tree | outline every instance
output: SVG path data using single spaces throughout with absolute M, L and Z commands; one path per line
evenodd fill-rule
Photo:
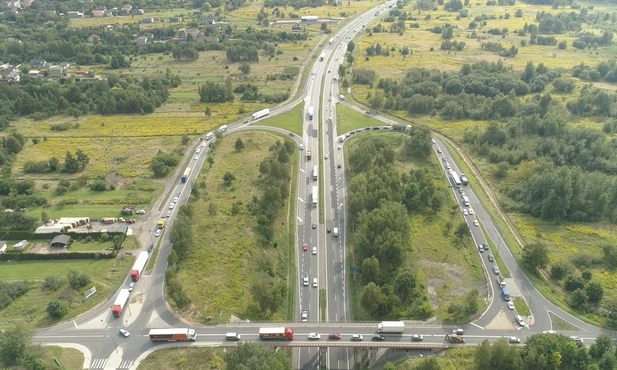
M 211 168 L 214 162 L 214 160 L 212 156 L 213 155 L 209 156 L 208 156 L 206 160 L 209 164 L 210 168 Z
M 406 144 L 406 150 L 411 154 L 419 155 L 418 156 L 423 159 L 427 158 L 432 152 L 432 137 L 430 129 L 426 125 L 420 124 L 413 124 L 409 132 L 410 140 Z
M 235 347 L 228 349 L 224 356 L 224 359 L 227 365 L 227 370 L 267 369 L 280 370 L 292 370 L 292 364 L 291 360 L 285 351 L 276 351 L 271 347 L 249 342 L 244 342 Z
M 617 361 L 615 357 L 615 355 L 612 351 L 608 351 L 603 354 L 598 363 L 600 370 L 614 370 L 617 365 Z
M 611 337 L 606 334 L 601 334 L 596 338 L 596 342 L 590 346 L 589 354 L 594 358 L 599 359 L 607 352 L 612 352 L 613 348 Z
M 355 48 L 355 44 L 352 39 L 347 45 L 347 51 L 351 53 L 353 53 L 353 52 Z
M 210 116 L 211 118 L 212 112 L 209 106 L 207 106 L 205 110 L 205 116 L 209 118 Z
M 491 346 L 489 340 L 485 338 L 482 343 L 475 348 L 474 355 L 474 362 L 478 370 L 493 370 L 490 364 L 491 356 Z
M 239 137 L 236 141 L 234 146 L 236 151 L 240 152 L 241 151 L 245 148 L 245 144 L 243 142 Z
M 55 291 L 59 289 L 63 284 L 63 280 L 60 278 L 56 276 L 52 275 L 48 276 L 47 276 L 42 286 L 43 289 L 46 290 L 51 291 Z
M 576 289 L 572 294 L 570 305 L 575 308 L 579 308 L 581 307 L 587 302 L 588 298 L 586 291 L 582 289 Z
M 43 224 L 45 224 L 49 221 L 49 217 L 47 213 L 44 211 L 42 211 L 41 214 L 41 220 Z
M 230 172 L 229 171 L 225 173 L 223 177 L 223 182 L 224 180 L 225 185 L 229 186 L 235 180 L 236 180 L 235 176 Z
M 566 290 L 572 292 L 578 289 L 584 289 L 585 283 L 585 281 L 579 276 L 574 275 L 570 275 L 566 278 L 564 286 Z
M 596 304 L 598 303 L 602 300 L 604 293 L 603 287 L 601 283 L 597 281 L 591 281 L 586 285 L 585 290 L 586 292 L 590 303 Z
M 46 310 L 49 316 L 52 318 L 56 319 L 61 318 L 66 315 L 69 311 L 69 309 L 67 301 L 63 300 L 53 300 L 48 303 Z
M 383 298 L 382 297 L 381 288 L 371 281 L 369 284 L 364 287 L 361 293 L 360 300 L 362 307 L 371 315 L 375 313 L 379 305 Z
M 60 161 L 55 157 L 53 157 L 49 159 L 49 168 L 50 172 L 57 172 L 60 168 Z
M 378 259 L 373 255 L 373 256 L 364 260 L 362 264 L 362 269 L 361 269 L 363 281 L 366 283 L 375 282 L 379 283 L 380 268 Z
M 182 145 L 187 145 L 190 140 L 189 136 L 187 135 L 183 135 L 182 138 Z
M 410 271 L 402 271 L 396 278 L 394 282 L 393 292 L 402 300 L 404 301 L 411 296 L 416 285 L 415 275 Z
M 478 298 L 479 294 L 477 288 L 474 288 L 467 293 L 464 298 L 466 313 L 469 315 L 475 314 L 478 310 L 479 306 L 478 302 Z
M 442 368 L 439 364 L 439 363 L 436 357 L 431 357 L 429 358 L 420 360 L 418 365 L 415 368 L 415 370 L 441 370 Z
M 458 238 L 460 242 L 466 236 L 470 236 L 471 234 L 469 228 L 465 222 L 461 222 L 457 227 L 454 233 L 457 238 Z
M 77 290 L 89 284 L 91 281 L 89 276 L 85 274 L 80 274 L 78 271 L 74 270 L 69 270 L 68 277 L 69 286 L 73 289 Z
M 241 64 L 239 67 L 239 69 L 242 73 L 246 75 L 250 73 L 251 69 L 251 66 L 248 64 Z
M 328 29 L 328 24 L 324 22 L 322 23 L 321 23 L 320 27 L 321 31 L 326 32 Z
M 18 364 L 18 363 L 27 352 L 27 348 L 29 344 L 29 340 L 31 333 L 29 328 L 21 324 L 14 324 L 16 325 L 6 330 L 2 333 L 0 333 L 0 359 L 4 365 L 10 367 Z
M 535 272 L 539 269 L 547 268 L 549 262 L 548 249 L 545 244 L 541 243 L 534 243 L 526 246 L 523 252 L 522 258 L 525 264 L 531 269 Z
M 80 165 L 79 161 L 78 161 L 73 154 L 68 151 L 67 152 L 65 157 L 64 168 L 64 172 L 71 173 L 75 173 L 79 171 Z

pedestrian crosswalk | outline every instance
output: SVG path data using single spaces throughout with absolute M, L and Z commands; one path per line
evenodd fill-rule
M 90 368 L 91 370 L 96 369 L 105 369 L 107 364 L 108 358 L 103 358 L 105 359 L 94 359 L 91 364 Z M 130 360 L 122 360 L 116 368 L 117 369 L 130 369 L 134 361 Z
M 117 368 L 118 369 L 130 369 L 133 363 L 133 361 L 127 360 L 122 360 Z
M 107 358 L 102 358 L 104 359 L 94 359 L 91 364 L 90 369 L 104 369 L 106 364 L 108 360 Z

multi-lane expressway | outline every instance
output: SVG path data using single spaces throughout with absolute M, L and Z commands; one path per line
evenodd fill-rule
M 33 340 L 37 343 L 71 346 L 82 350 L 86 356 L 85 368 L 96 369 L 135 368 L 141 360 L 154 350 L 174 346 L 218 345 L 233 346 L 237 343 L 225 341 L 225 332 L 241 332 L 243 341 L 257 341 L 268 345 L 302 347 L 294 354 L 294 368 L 317 369 L 323 363 L 329 369 L 352 369 L 353 347 L 426 348 L 447 348 L 444 338 L 454 327 L 408 322 L 404 335 L 386 335 L 386 341 L 370 342 L 377 323 L 351 323 L 346 257 L 346 187 L 344 173 L 344 146 L 336 139 L 345 134 L 336 131 L 336 103 L 351 104 L 340 99 L 337 80 L 338 67 L 343 61 L 347 44 L 362 28 L 388 9 L 390 1 L 368 11 L 344 26 L 324 48 L 324 61 L 317 60 L 310 69 L 305 88 L 300 98 L 271 111 L 271 116 L 288 111 L 304 100 L 303 136 L 295 136 L 284 130 L 252 124 L 246 126 L 244 120 L 230 126 L 225 135 L 242 130 L 270 130 L 289 135 L 305 148 L 300 151 L 297 194 L 295 242 L 297 261 L 296 323 L 264 324 L 292 327 L 295 331 L 295 341 L 260 341 L 257 335 L 259 324 L 227 325 L 196 327 L 199 339 L 192 343 L 152 344 L 147 333 L 151 327 L 187 327 L 166 306 L 163 294 L 167 257 L 171 250 L 168 233 L 163 234 L 157 260 L 150 276 L 141 277 L 132 296 L 141 296 L 141 303 L 130 304 L 120 319 L 112 319 L 109 308 L 114 297 L 98 308 L 73 321 L 52 327 L 38 330 Z M 581 336 L 588 345 L 598 334 L 606 331 L 587 324 L 563 311 L 541 295 L 521 270 L 490 216 L 469 185 L 463 188 L 475 213 L 465 217 L 476 245 L 486 241 L 481 228 L 474 226 L 473 220 L 478 219 L 499 251 L 512 276 L 508 281 L 513 290 L 519 291 L 529 305 L 533 314 L 524 327 L 514 324 L 514 311 L 508 310 L 505 302 L 500 296 L 486 253 L 477 255 L 482 259 L 488 281 L 488 308 L 471 324 L 465 326 L 466 345 L 474 345 L 486 338 L 493 340 L 503 337 L 517 336 L 524 341 L 527 336 L 556 327 L 549 317 L 550 312 L 571 323 L 576 330 L 562 334 Z M 192 172 L 186 184 L 179 182 L 169 190 L 170 200 L 179 193 L 178 205 L 185 203 L 190 195 L 191 186 L 207 155 L 208 147 L 197 143 L 186 157 Z M 434 148 L 447 175 L 446 162 L 460 174 L 460 169 L 444 142 L 436 137 Z M 485 326 L 501 313 L 512 321 L 511 328 L 486 331 Z M 321 317 L 319 290 L 325 290 L 325 317 Z M 307 340 L 306 335 L 312 331 L 322 334 L 321 340 Z M 119 328 L 127 328 L 132 334 L 128 339 L 118 335 Z M 327 333 L 342 333 L 342 340 L 328 340 Z M 318 207 L 312 205 L 314 185 L 318 190 Z M 410 334 L 422 334 L 423 342 L 411 342 Z M 389 124 L 391 119 L 380 115 L 372 115 L 376 119 Z M 350 340 L 352 334 L 364 335 L 362 342 Z M 308 322 L 301 322 L 301 310 L 307 310 Z M 325 358 L 319 348 L 332 348 Z M 451 188 L 461 205 L 461 197 L 456 188 Z M 318 169 L 316 181 L 311 173 L 315 165 Z M 173 226 L 174 209 L 166 230 Z M 167 204 L 162 206 L 162 216 L 169 211 Z M 313 119 L 309 119 L 308 108 L 313 107 Z M 308 287 L 303 284 L 305 273 L 309 278 Z M 333 236 L 334 227 L 339 229 L 339 237 Z M 310 150 L 313 156 L 309 161 L 305 153 Z M 194 158 L 197 146 L 201 152 Z M 313 287 L 313 279 L 317 280 L 317 287 Z M 302 250 L 305 242 L 308 250 Z

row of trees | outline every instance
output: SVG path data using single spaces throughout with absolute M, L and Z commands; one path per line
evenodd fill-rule
M 187 307 L 191 302 L 190 296 L 184 289 L 181 278 L 178 274 L 181 262 L 186 262 L 189 257 L 194 244 L 193 224 L 192 220 L 194 211 L 192 205 L 181 205 L 179 210 L 171 232 L 170 240 L 172 244 L 172 250 L 168 258 L 168 263 L 170 267 L 166 272 L 165 278 L 168 295 L 178 308 L 183 309 Z
M 63 165 L 55 156 L 46 161 L 31 161 L 31 160 L 24 162 L 23 169 L 24 173 L 44 173 L 55 172 L 76 173 L 84 170 L 89 163 L 89 156 L 79 148 L 74 154 L 69 151 L 66 152 L 64 163 Z

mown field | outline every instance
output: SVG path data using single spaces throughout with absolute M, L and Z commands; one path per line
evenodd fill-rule
M 61 320 L 66 320 L 84 312 L 107 299 L 125 277 L 134 260 L 132 256 L 124 256 L 114 259 L 59 261 L 33 261 L 5 263 L 0 271 L 0 280 L 6 281 L 27 280 L 32 282 L 28 292 L 0 311 L 0 328 L 6 328 L 13 324 L 16 318 L 21 318 L 36 328 L 51 325 L 59 321 L 50 319 L 46 312 L 47 302 L 57 299 L 69 302 L 69 312 Z M 69 269 L 88 275 L 92 283 L 77 291 L 69 288 L 66 279 Z M 57 291 L 47 291 L 42 288 L 43 280 L 48 276 L 56 276 L 63 279 L 64 283 Z M 85 300 L 83 293 L 94 286 L 97 288 L 97 293 Z
M 294 266 L 289 266 L 293 228 L 288 223 L 288 198 L 274 223 L 274 236 L 270 246 L 264 244 L 256 233 L 256 216 L 249 212 L 248 207 L 255 197 L 261 198 L 263 192 L 259 169 L 260 164 L 269 154 L 269 149 L 275 142 L 284 140 L 284 136 L 265 132 L 250 131 L 230 135 L 219 141 L 216 149 L 208 155 L 213 155 L 214 163 L 210 169 L 207 163 L 200 173 L 197 183 L 205 182 L 205 194 L 201 196 L 193 207 L 204 211 L 195 212 L 193 219 L 194 245 L 189 255 L 179 268 L 177 275 L 193 303 L 183 314 L 189 319 L 204 321 L 209 315 L 215 322 L 227 322 L 232 315 L 242 318 L 259 316 L 259 307 L 252 303 L 252 287 L 257 280 L 264 276 L 264 270 L 284 281 L 293 274 Z M 287 300 L 268 320 L 287 320 Z M 230 171 L 236 178 L 229 187 L 223 183 L 223 175 Z M 297 164 L 297 152 L 290 156 L 291 174 L 295 176 Z M 239 153 L 233 148 L 237 139 L 241 139 L 245 145 L 245 149 Z M 239 207 L 238 214 L 233 214 L 232 209 L 235 202 Z M 291 188 L 289 194 L 295 194 Z
M 224 349 L 220 347 L 216 348 L 188 348 L 163 349 L 152 353 L 139 365 L 137 369 L 142 370 L 177 369 L 197 369 L 201 370 L 220 369 L 225 368 L 224 355 Z
M 295 107 L 291 110 L 285 113 L 269 118 L 260 121 L 255 125 L 260 125 L 274 127 L 284 129 L 297 134 L 298 135 L 303 135 L 302 129 L 304 109 L 304 103 L 300 103 Z
M 451 304 L 463 302 L 464 294 L 474 288 L 478 288 L 480 299 L 486 296 L 485 288 L 486 284 L 482 269 L 482 265 L 472 240 L 468 235 L 460 241 L 454 236 L 454 229 L 464 221 L 452 193 L 447 187 L 447 181 L 435 156 L 431 156 L 426 160 L 421 160 L 406 153 L 404 149 L 405 135 L 398 133 L 370 133 L 351 138 L 346 149 L 349 154 L 363 140 L 382 139 L 396 151 L 396 167 L 400 173 L 408 173 L 412 170 L 427 168 L 433 176 L 442 177 L 442 182 L 438 185 L 443 192 L 445 201 L 439 212 L 427 210 L 410 213 L 409 226 L 411 230 L 410 247 L 406 252 L 402 269 L 410 269 L 417 272 L 417 285 L 425 288 L 435 315 L 440 322 L 449 322 L 454 320 L 446 311 Z M 453 226 L 450 230 L 447 226 L 448 222 Z

